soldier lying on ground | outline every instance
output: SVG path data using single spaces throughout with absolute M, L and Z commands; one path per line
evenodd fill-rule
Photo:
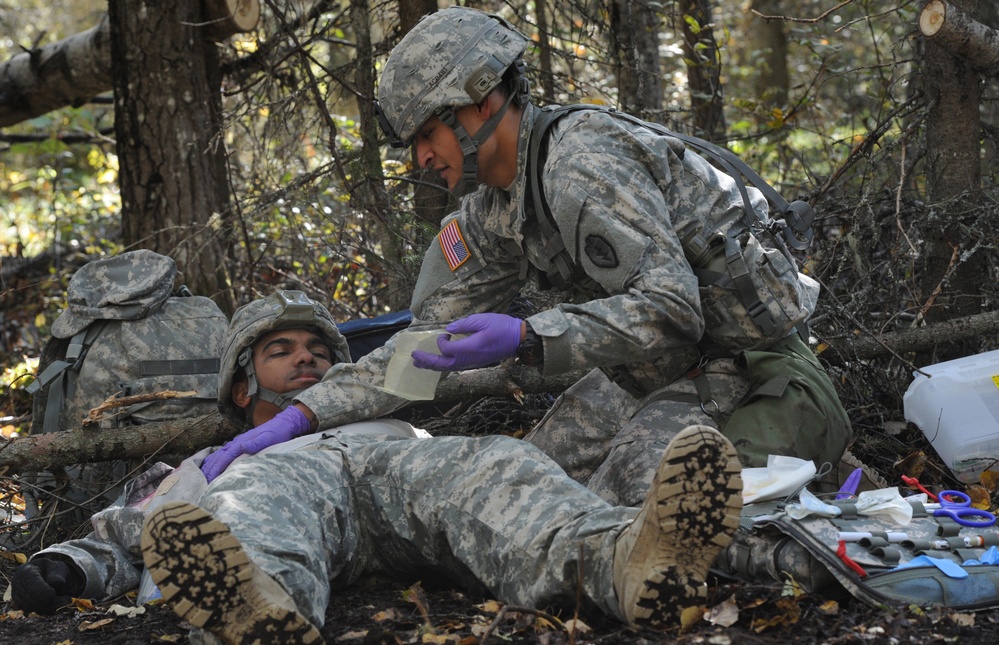
M 736 527 L 741 500 L 740 467 L 732 445 L 714 429 L 697 426 L 681 431 L 663 454 L 652 487 L 641 508 L 614 507 L 568 477 L 556 464 L 530 444 L 506 437 L 405 438 L 375 427 L 373 434 L 340 429 L 307 437 L 276 451 L 240 458 L 196 500 L 161 502 L 148 511 L 140 539 L 144 562 L 165 599 L 183 619 L 232 643 L 257 642 L 318 643 L 330 593 L 373 571 L 406 576 L 430 569 L 474 592 L 491 594 L 505 602 L 535 606 L 575 606 L 580 589 L 586 609 L 601 611 L 630 624 L 657 627 L 671 624 L 685 607 L 704 602 L 707 570 Z M 302 295 L 284 293 L 253 302 L 234 314 L 227 340 L 219 387 L 222 410 L 260 428 L 299 389 L 327 370 L 342 340 L 325 310 Z M 40 596 L 37 582 L 48 582 L 53 594 L 65 597 L 90 584 L 89 572 L 64 553 L 38 554 L 15 578 L 17 602 Z

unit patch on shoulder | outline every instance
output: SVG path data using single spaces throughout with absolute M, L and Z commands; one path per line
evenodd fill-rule
M 460 231 L 457 220 L 451 220 L 441 231 L 437 237 L 449 267 L 453 271 L 470 259 L 471 255 Z

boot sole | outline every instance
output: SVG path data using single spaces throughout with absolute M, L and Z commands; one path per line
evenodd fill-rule
M 163 597 L 177 615 L 195 627 L 210 630 L 228 644 L 257 644 L 318 645 L 324 642 L 315 626 L 293 608 L 292 600 L 278 584 L 257 569 L 227 526 L 196 505 L 184 502 L 171 502 L 156 510 L 145 522 L 140 543 L 145 564 Z
M 720 432 L 705 426 L 692 426 L 681 431 L 667 448 L 641 512 L 645 518 L 637 544 L 655 541 L 655 547 L 646 549 L 643 561 L 629 564 L 632 571 L 654 572 L 642 582 L 630 616 L 634 626 L 660 628 L 675 624 L 684 608 L 702 604 L 707 594 L 706 575 L 720 551 L 730 543 L 739 523 L 742 500 L 741 466 L 733 446 Z

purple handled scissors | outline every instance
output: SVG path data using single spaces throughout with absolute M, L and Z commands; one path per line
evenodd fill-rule
M 996 516 L 990 512 L 971 507 L 971 498 L 963 492 L 952 490 L 942 490 L 937 495 L 940 505 L 934 512 L 934 516 L 948 516 L 963 527 L 982 527 L 991 526 L 996 523 Z

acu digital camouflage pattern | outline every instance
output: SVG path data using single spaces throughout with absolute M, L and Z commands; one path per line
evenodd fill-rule
M 742 199 L 735 182 L 674 140 L 604 112 L 581 112 L 562 119 L 553 127 L 543 178 L 546 197 L 579 275 L 569 301 L 526 319 L 543 341 L 545 375 L 600 367 L 629 383 L 637 398 L 608 380 L 585 386 L 590 401 L 582 408 L 560 405 L 529 438 L 589 485 L 609 483 L 597 492 L 622 503 L 632 503 L 651 479 L 654 464 L 645 452 L 650 445 L 663 446 L 684 426 L 699 422 L 718 427 L 718 420 L 701 411 L 695 384 L 684 377 L 702 355 L 698 344 L 705 330 L 697 279 L 684 255 L 680 232 L 696 228 L 725 230 L 742 216 Z M 436 239 L 426 254 L 412 302 L 415 329 L 441 329 L 452 320 L 481 311 L 503 312 L 533 274 L 553 272 L 534 219 L 524 211 L 525 161 L 536 109 L 528 104 L 521 123 L 517 180 L 506 190 L 485 187 L 464 199 L 460 210 L 448 219 L 457 221 L 471 257 L 452 273 Z M 389 413 L 406 402 L 380 391 L 393 341 L 352 366 L 334 366 L 322 381 L 297 398 L 317 414 L 322 428 Z M 781 428 L 755 445 L 736 445 L 744 466 L 766 464 L 766 450 L 792 447 L 818 462 L 837 463 L 852 433 L 844 412 L 831 420 L 815 415 Z M 710 390 L 722 419 L 753 386 L 736 368 L 731 352 L 723 351 L 711 361 Z M 686 399 L 661 399 L 645 414 L 651 421 L 618 438 L 643 406 L 641 400 L 664 388 L 679 391 Z M 571 462 L 589 463 L 611 454 L 624 467 L 607 465 L 608 475 L 631 482 L 610 482 L 574 471 Z M 613 263 L 587 252 L 597 242 L 613 251 Z M 758 213 L 768 211 L 761 193 L 748 189 Z M 810 363 L 811 379 L 829 382 L 819 366 Z M 582 456 L 573 455 L 578 440 Z
M 576 605 L 576 593 L 581 590 L 586 607 L 624 620 L 613 586 L 614 540 L 638 513 L 634 508 L 612 507 L 570 479 L 537 449 L 523 441 L 501 436 L 482 438 L 454 437 L 402 440 L 334 434 L 311 446 L 288 453 L 256 455 L 236 461 L 212 483 L 198 504 L 230 528 L 256 566 L 280 582 L 303 614 L 315 625 L 322 625 L 332 589 L 340 589 L 363 574 L 379 572 L 405 576 L 432 575 L 458 584 L 475 593 L 490 593 L 506 602 L 537 607 Z
M 408 145 L 419 127 L 442 108 L 463 106 L 478 102 L 500 82 L 504 70 L 521 56 L 530 41 L 500 18 L 476 10 L 459 7 L 450 7 L 424 17 L 398 44 L 382 72 L 379 84 L 379 106 L 399 142 Z
M 67 393 L 58 429 L 78 428 L 91 410 L 114 394 L 142 394 L 169 390 L 198 392 L 198 397 L 143 404 L 112 414 L 102 427 L 113 427 L 126 422 L 149 422 L 211 413 L 217 379 L 217 367 L 200 373 L 151 375 L 145 361 L 182 361 L 218 358 L 228 321 L 216 304 L 201 296 L 171 297 L 177 269 L 172 259 L 147 250 L 140 250 L 89 263 L 75 273 L 68 286 L 68 306 L 52 326 L 55 338 L 68 339 L 95 326 L 96 338 L 87 339 L 89 346 L 79 369 L 68 371 L 64 388 Z
M 859 600 L 875 604 L 896 603 L 945 606 L 957 609 L 982 609 L 999 606 L 999 564 L 978 564 L 962 566 L 969 576 L 962 578 L 949 577 L 935 566 L 920 566 L 904 569 L 896 568 L 922 555 L 960 565 L 968 561 L 979 561 L 990 547 L 999 546 L 999 527 L 962 527 L 950 519 L 935 517 L 919 503 L 913 503 L 913 520 L 905 526 L 886 519 L 850 513 L 850 500 L 837 501 L 823 500 L 845 509 L 841 517 L 825 518 L 812 515 L 796 521 L 783 512 L 782 505 L 762 504 L 743 508 L 743 528 L 737 533 L 734 544 L 718 561 L 719 568 L 752 579 L 771 578 L 781 581 L 794 580 L 807 592 L 816 591 L 837 581 Z M 864 576 L 847 566 L 837 554 L 841 532 L 870 533 L 871 537 L 845 543 L 845 554 L 864 571 Z M 888 533 L 904 533 L 904 539 L 888 539 Z
M 193 396 L 141 403 L 105 412 L 99 424 L 102 429 L 204 415 L 214 410 L 218 363 L 228 319 L 211 299 L 198 296 L 172 297 L 177 269 L 173 260 L 146 249 L 88 263 L 73 275 L 68 288 L 68 306 L 53 325 L 53 339 L 44 354 L 53 360 L 40 365 L 33 401 L 34 433 L 80 428 L 91 411 L 113 395 L 124 396 L 172 391 L 197 393 Z M 69 470 L 67 478 L 54 479 L 47 474 L 28 475 L 25 481 L 49 492 L 70 485 L 57 493 L 84 507 L 80 520 L 116 498 L 130 467 L 124 462 L 106 462 Z M 79 359 L 68 353 L 77 348 Z M 35 497 L 31 489 L 26 487 L 29 498 Z

